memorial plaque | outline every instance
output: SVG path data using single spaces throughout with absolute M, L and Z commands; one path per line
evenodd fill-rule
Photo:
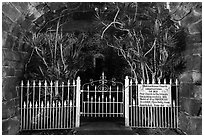
M 141 107 L 167 107 L 171 106 L 171 85 L 167 84 L 138 84 L 138 105 Z

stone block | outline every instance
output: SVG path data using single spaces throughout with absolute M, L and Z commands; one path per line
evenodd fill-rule
M 194 96 L 193 91 L 192 93 L 193 89 L 193 86 L 194 88 L 193 83 L 181 83 L 179 89 L 179 96 L 182 97 L 189 98 L 193 98 Z
M 3 103 L 2 104 L 2 119 L 6 119 L 9 118 L 9 111 L 7 107 L 7 103 L 5 102 Z
M 24 74 L 23 71 L 24 70 L 15 70 L 15 71 L 14 75 L 19 78 L 22 78 Z
M 8 17 L 12 19 L 12 21 L 16 21 L 22 14 L 14 7 L 9 3 L 6 3 L 2 5 L 2 10 Z
M 18 111 L 17 109 L 17 105 L 15 99 L 11 100 L 13 99 L 10 100 L 3 103 L 2 104 L 2 119 L 6 119 L 10 117 L 12 117 L 16 115 Z
M 201 43 L 202 41 L 202 35 L 200 34 L 189 34 L 186 38 L 186 43 L 191 46 L 191 44 L 197 43 Z
M 28 11 L 28 2 L 12 2 L 13 5 L 22 13 L 26 15 Z
M 12 61 L 4 60 L 3 59 L 2 65 L 4 66 L 8 66 L 12 67 L 16 69 L 23 69 L 24 68 L 23 59 L 21 62 L 17 61 L 13 61 L 11 60 Z
M 9 100 L 17 96 L 17 94 L 16 87 L 19 79 L 13 76 L 12 78 L 11 76 L 9 77 L 3 78 L 2 81 L 2 90 L 4 93 L 6 101 L 7 100 Z
M 2 14 L 2 30 L 7 32 L 11 32 L 12 27 L 13 23 L 5 14 Z
M 202 2 L 197 2 L 196 6 L 194 8 L 194 12 L 196 12 L 196 14 L 202 15 Z
M 202 135 L 202 117 L 192 117 L 191 116 L 190 120 L 189 124 L 190 122 L 190 127 L 189 128 L 191 132 L 189 133 L 192 135 Z
M 7 36 L 7 32 L 3 31 L 2 32 L 2 47 L 5 47 Z
M 16 25 L 13 27 L 12 34 L 18 38 L 21 37 L 21 35 L 26 31 L 22 29 L 24 28 L 20 27 L 22 26 Z
M 202 83 L 202 73 L 197 71 L 192 71 L 191 75 L 192 73 L 192 80 L 194 84 L 201 85 Z
M 193 91 L 193 95 L 196 100 L 202 100 L 202 85 L 194 85 Z
M 8 33 L 7 38 L 4 45 L 3 44 L 3 48 L 11 49 L 15 40 L 15 36 L 14 38 L 13 36 L 9 34 Z
M 9 121 L 8 123 L 9 119 L 5 119 L 7 120 L 2 120 L 2 131 L 7 131 L 9 126 Z
M 202 133 L 202 117 L 194 117 L 183 115 L 179 117 L 179 128 L 183 131 L 188 135 L 201 135 Z
M 202 43 L 188 43 L 187 46 L 186 50 L 184 52 L 185 55 L 190 55 L 191 56 L 196 55 L 200 55 L 201 57 L 202 53 Z
M 188 98 L 180 97 L 180 99 L 181 111 L 185 112 L 192 116 L 195 116 L 200 115 L 200 110 L 202 106 L 202 102 L 201 100 L 197 100 L 192 98 Z
M 15 72 L 14 68 L 8 67 L 3 66 L 2 69 L 2 77 L 10 76 L 14 76 Z
M 185 57 L 187 62 L 186 65 L 186 70 L 188 71 L 195 70 L 202 71 L 202 57 L 198 55 L 188 56 L 188 55 Z
M 32 25 L 32 21 L 26 18 L 25 19 L 25 20 L 20 23 L 21 27 L 25 29 L 25 30 L 29 30 L 30 28 L 31 23 Z
M 192 83 L 193 81 L 192 82 L 192 77 L 191 73 L 187 72 L 185 72 L 179 76 L 179 81 L 182 83 Z
M 178 124 L 179 128 L 180 129 L 185 132 L 186 132 L 187 129 L 188 131 L 189 125 L 189 119 L 187 115 L 183 112 L 180 112 L 179 115 L 179 121 L 178 119 L 179 126 Z
M 15 40 L 12 46 L 12 50 L 14 51 L 18 51 L 19 47 L 19 38 Z
M 12 117 L 14 118 L 10 118 L 6 120 L 3 120 L 2 123 L 2 132 L 7 131 L 8 131 L 7 134 L 10 135 L 14 135 L 18 133 L 20 128 L 20 123 L 19 119 L 16 118 L 18 117 Z
M 202 33 L 202 20 L 199 21 L 190 25 L 188 29 L 190 34 Z
M 184 112 L 180 112 L 179 121 L 179 129 L 186 133 L 188 135 L 201 135 L 202 133 L 202 117 L 200 117 L 194 116 L 196 117 L 186 115 Z
M 3 56 L 4 60 L 15 61 L 22 61 L 21 54 L 20 52 L 13 51 L 6 49 L 4 49 L 3 52 Z
M 202 20 L 202 16 L 195 16 L 194 12 L 191 12 L 190 14 L 183 19 L 181 20 L 181 24 L 183 27 L 187 27 L 196 22 L 200 20 L 201 18 Z M 182 16 L 186 14 L 188 12 L 185 12 Z

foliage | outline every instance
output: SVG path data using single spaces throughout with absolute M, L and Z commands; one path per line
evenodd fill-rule
M 62 81 L 68 79 L 73 79 L 75 78 L 78 71 L 81 71 L 91 66 L 91 62 L 88 61 L 91 61 L 86 59 L 92 55 L 82 49 L 85 47 L 88 38 L 86 33 L 81 33 L 77 35 L 73 33 L 67 33 L 63 34 L 62 31 L 60 34 L 58 30 L 56 32 L 38 33 L 37 35 L 33 35 L 32 39 L 26 40 L 29 41 L 32 46 L 32 50 L 30 56 L 30 57 L 26 65 L 25 72 L 25 79 L 39 79 L 54 80 L 58 80 Z
M 60 79 L 75 78 L 77 73 L 77 72 L 86 70 L 89 68 L 93 67 L 92 60 L 94 54 L 101 53 L 105 53 L 108 48 L 105 47 L 106 45 L 116 50 L 119 56 L 122 56 L 129 66 L 133 78 L 138 78 L 144 80 L 153 78 L 176 77 L 181 72 L 185 65 L 185 62 L 181 54 L 185 47 L 185 34 L 181 27 L 173 20 L 171 14 L 167 8 L 166 3 L 141 2 L 137 3 L 128 2 L 122 3 L 109 2 L 107 3 L 73 3 L 72 8 L 68 8 L 69 4 L 55 13 L 51 19 L 44 23 L 43 25 L 36 35 L 33 35 L 33 39 L 26 39 L 30 44 L 32 48 L 30 57 L 26 66 L 26 70 L 25 79 Z M 74 12 L 80 13 L 80 10 L 89 10 L 95 10 L 95 18 L 91 32 L 79 32 L 77 35 L 75 32 L 69 33 L 63 33 L 59 30 L 60 26 L 68 21 L 72 21 L 71 16 L 72 18 Z M 51 23 L 51 27 L 54 32 L 47 30 Z M 89 9 L 84 9 L 85 6 Z
M 166 7 L 165 3 L 146 3 L 109 3 L 106 9 L 108 10 L 102 12 L 98 11 L 96 15 L 97 21 L 96 19 L 95 24 L 100 25 L 102 31 L 99 32 L 101 40 L 109 46 L 119 51 L 119 55 L 123 56 L 127 62 L 133 74 L 133 78 L 138 78 L 144 80 L 153 78 L 175 77 L 183 68 L 185 63 L 181 55 L 182 50 L 184 50 L 185 46 L 185 34 L 181 27 L 175 22 L 171 19 L 171 15 Z

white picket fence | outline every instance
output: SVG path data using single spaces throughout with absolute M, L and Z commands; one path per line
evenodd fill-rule
M 102 79 L 96 81 L 101 83 L 98 86 L 94 85 L 94 80 L 90 83 L 82 85 L 79 77 L 75 80 L 65 82 L 53 81 L 48 82 L 46 81 L 31 81 L 21 82 L 20 90 L 21 94 L 21 130 L 36 130 L 59 129 L 68 129 L 80 126 L 80 116 L 85 117 L 125 117 L 125 126 L 140 128 L 178 128 L 179 103 L 178 96 L 178 87 L 179 85 L 176 79 L 173 84 L 171 79 L 167 82 L 165 78 L 162 82 L 159 78 L 157 81 L 153 80 L 141 81 L 134 81 L 126 76 L 124 86 L 123 83 L 116 84 L 116 82 L 112 81 L 113 85 L 108 86 L 103 72 Z M 167 99 L 167 100 L 162 107 L 161 103 L 148 103 L 148 97 L 155 97 L 155 95 L 151 96 L 142 96 L 145 87 L 158 87 L 159 91 L 155 90 L 155 92 L 163 92 L 160 88 L 164 87 L 164 91 L 167 87 L 169 94 L 164 92 L 164 95 L 158 95 L 159 99 L 157 100 L 162 100 L 161 97 Z M 146 98 L 147 102 L 142 104 L 141 100 Z
M 80 105 L 80 78 L 79 78 L 75 81 L 74 79 L 71 83 L 70 81 L 64 82 L 59 83 L 58 81 L 52 82 L 52 81 L 48 83 L 47 81 L 41 82 L 42 81 L 35 82 L 37 81 L 27 81 L 27 83 L 21 82 L 20 91 L 21 89 L 21 130 L 34 130 L 57 129 L 69 129 L 75 127 L 79 127 L 80 117 L 79 109 Z
M 150 82 L 149 80 L 145 81 L 142 81 L 138 82 L 137 80 L 135 81 L 126 77 L 125 82 L 125 122 L 126 126 L 128 126 L 140 128 L 178 128 L 179 103 L 178 94 L 179 93 L 178 88 L 179 90 L 178 80 L 175 80 L 175 83 L 172 83 L 172 79 L 169 79 L 168 84 L 166 79 L 165 78 L 162 82 L 159 78 L 156 82 L 154 79 Z M 162 96 L 156 93 L 152 93 L 152 97 L 149 102 L 148 104 L 148 100 L 147 98 L 151 96 L 149 95 L 148 97 L 148 93 L 141 93 L 142 88 L 146 87 L 158 87 L 158 89 L 162 87 L 167 88 L 169 88 L 170 94 L 165 93 L 164 91 L 163 96 L 165 98 L 161 98 Z M 164 100 L 169 100 L 165 102 L 163 106 L 161 106 L 161 101 L 159 106 L 157 103 L 157 100 L 155 100 L 156 103 L 152 102 L 154 99 L 158 99 L 159 101 Z M 142 99 L 146 98 L 146 103 L 142 104 L 141 103 Z M 144 107 L 144 104 L 148 105 Z M 157 92 L 159 91 L 154 91 Z

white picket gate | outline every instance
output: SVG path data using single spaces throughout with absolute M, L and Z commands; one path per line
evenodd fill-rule
M 156 82 L 154 79 L 150 81 L 134 81 L 126 76 L 125 81 L 125 86 L 123 83 L 112 80 L 107 80 L 103 72 L 100 80 L 92 81 L 81 86 L 80 76 L 75 80 L 65 82 L 53 81 L 48 82 L 46 81 L 33 81 L 21 82 L 20 90 L 21 94 L 21 103 L 20 107 L 21 113 L 21 130 L 36 130 L 59 129 L 68 129 L 80 126 L 80 117 L 121 117 L 125 119 L 125 126 L 141 128 L 178 128 L 179 101 L 178 98 L 178 82 L 177 80 L 173 83 L 171 79 L 167 82 L 165 79 L 161 82 L 159 78 Z M 168 100 L 165 102 L 153 102 L 156 100 Z M 150 96 L 149 92 L 154 92 Z
M 81 115 L 84 117 L 123 117 L 124 111 L 124 88 L 123 83 L 119 82 L 117 82 L 113 79 L 114 80 L 107 80 L 103 72 L 100 80 L 98 80 L 92 81 L 88 83 L 86 83 L 82 86 L 81 95 Z

